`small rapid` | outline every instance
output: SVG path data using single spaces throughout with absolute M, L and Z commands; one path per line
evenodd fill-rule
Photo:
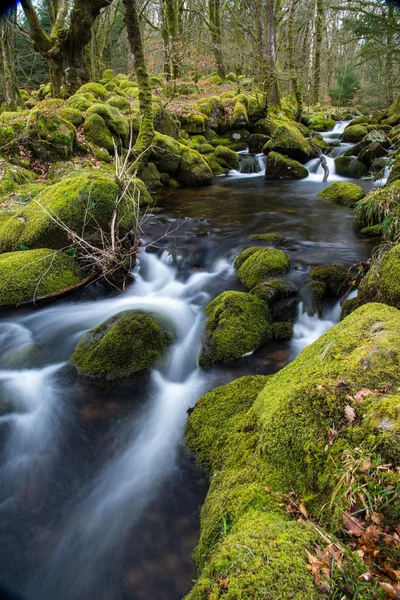
M 294 324 L 293 337 L 291 341 L 291 354 L 293 359 L 305 348 L 315 341 L 329 329 L 339 321 L 341 309 L 339 300 L 332 308 L 324 310 L 321 316 L 317 314 L 310 316 L 305 309 L 303 302 L 299 303 L 298 312 L 298 316 Z

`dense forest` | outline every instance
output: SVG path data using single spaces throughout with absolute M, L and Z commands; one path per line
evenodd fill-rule
M 0 597 L 28 600 L 244 600 L 370 600 L 400 597 L 400 6 L 391 0 L 21 0 L 1 6 L 0 33 Z

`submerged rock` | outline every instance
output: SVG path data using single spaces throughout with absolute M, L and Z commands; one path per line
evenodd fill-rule
M 270 248 L 264 248 L 255 246 L 244 250 L 236 259 L 234 265 L 239 279 L 243 285 L 249 289 L 253 288 L 267 279 L 286 272 L 290 266 L 290 259 L 283 251 Z
M 266 179 L 284 179 L 282 180 L 300 179 L 308 177 L 309 173 L 307 169 L 298 161 L 285 157 L 281 154 L 271 151 L 267 157 L 265 176 Z
M 321 265 L 311 270 L 311 278 L 313 282 L 317 282 L 323 284 L 324 288 L 324 296 L 335 298 L 342 296 L 347 290 L 351 275 L 348 269 L 340 265 Z
M 264 234 L 254 234 L 249 237 L 250 242 L 251 241 L 261 241 L 268 244 L 283 244 L 286 240 L 286 239 L 283 235 L 275 233 L 266 233 Z
M 39 297 L 63 290 L 80 282 L 82 278 L 79 268 L 72 258 L 63 253 L 49 249 L 39 249 L 6 253 L 0 255 L 0 306 L 12 306 L 22 302 L 31 301 Z
M 151 367 L 160 356 L 171 340 L 171 336 L 157 321 L 152 315 L 137 310 L 114 316 L 83 336 L 79 341 L 70 360 L 80 373 L 91 377 L 109 379 L 127 377 Z
M 365 191 L 359 186 L 350 182 L 334 182 L 318 193 L 317 196 L 340 201 L 343 204 L 350 206 L 354 206 L 360 200 L 366 196 Z
M 268 310 L 265 303 L 258 298 L 242 292 L 229 291 L 221 294 L 206 307 L 205 312 L 208 318 L 200 358 L 200 365 L 206 367 L 218 363 L 231 361 L 257 349 L 272 338 L 273 332 L 270 324 Z

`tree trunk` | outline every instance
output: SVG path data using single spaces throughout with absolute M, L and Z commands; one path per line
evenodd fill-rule
M 139 91 L 139 104 L 141 115 L 141 120 L 139 134 L 135 146 L 135 152 L 137 156 L 141 156 L 151 145 L 154 137 L 154 115 L 152 107 L 152 94 L 144 53 L 136 3 L 136 0 L 123 0 L 125 8 L 125 19 L 130 47 L 133 55 L 135 73 Z
M 224 80 L 226 74 L 223 55 L 222 46 L 221 16 L 221 11 L 220 0 L 209 0 L 209 20 L 211 32 L 211 36 L 214 56 L 216 63 L 218 75 Z
M 323 33 L 323 17 L 324 11 L 323 4 L 323 0 L 316 0 L 315 35 L 315 43 L 314 66 L 314 75 L 313 98 L 313 105 L 320 105 L 320 93 L 321 71 L 321 53 Z
M 179 76 L 181 68 L 179 33 L 179 28 L 178 13 L 177 0 L 165 0 L 165 16 L 168 34 L 169 48 L 170 71 L 172 74 L 174 80 Z
M 393 0 L 388 0 L 388 22 L 386 44 L 386 95 L 387 105 L 390 106 L 393 102 L 394 98 L 393 87 L 394 77 L 393 60 L 393 56 L 395 52 L 394 35 L 396 28 L 396 19 L 394 13 L 394 5 Z
M 276 66 L 275 27 L 275 21 L 274 0 L 264 0 L 265 4 L 263 6 L 263 0 L 256 0 L 257 29 L 260 60 L 260 79 L 266 98 L 267 109 L 280 109 L 280 96 Z
M 70 16 L 68 29 L 64 27 L 68 14 L 68 0 L 62 0 L 51 34 L 47 35 L 42 28 L 37 14 L 31 0 L 20 0 L 26 18 L 29 26 L 29 34 L 34 44 L 34 49 L 42 55 L 48 62 L 53 97 L 66 97 L 75 93 L 80 86 L 89 80 L 89 73 L 85 57 L 85 47 L 90 43 L 94 23 L 102 8 L 110 5 L 113 0 L 75 0 Z
M 288 59 L 290 74 L 297 105 L 296 120 L 300 122 L 303 110 L 303 100 L 301 88 L 298 78 L 294 55 L 294 0 L 290 0 L 290 5 L 288 19 Z
M 15 111 L 21 104 L 21 97 L 17 82 L 15 70 L 15 40 L 13 36 L 13 28 L 9 19 L 15 18 L 16 14 L 15 9 L 5 18 L 4 18 L 1 29 L 0 48 L 1 46 L 1 56 L 4 76 L 5 88 L 5 100 L 4 107 L 7 110 Z

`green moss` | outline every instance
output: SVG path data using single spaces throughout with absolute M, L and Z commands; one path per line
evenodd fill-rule
M 75 108 L 70 107 L 66 107 L 61 109 L 57 111 L 60 117 L 65 120 L 70 122 L 76 127 L 78 127 L 84 122 L 84 118 L 81 111 Z
M 88 141 L 101 148 L 105 148 L 110 153 L 114 152 L 114 140 L 103 118 L 97 114 L 92 114 L 85 119 L 84 126 L 84 130 L 85 136 Z
M 292 281 L 281 278 L 275 278 L 262 283 L 254 287 L 250 292 L 251 295 L 255 295 L 264 301 L 272 308 L 273 305 L 283 300 L 297 296 L 299 292 L 298 288 Z
M 367 274 L 360 283 L 358 295 L 358 300 L 360 305 L 368 302 L 380 302 L 400 309 L 400 245 L 397 245 L 389 251 L 381 255 L 377 261 L 372 266 Z
M 200 112 L 192 112 L 185 116 L 182 120 L 182 125 L 186 131 L 190 134 L 200 134 L 205 133 L 208 121 L 208 117 Z
M 178 170 L 181 158 L 182 145 L 172 138 L 159 133 L 155 133 L 151 150 L 151 159 L 156 165 L 159 171 L 167 173 L 172 176 L 175 176 Z
M 86 93 L 77 93 L 72 96 L 66 101 L 69 106 L 74 109 L 78 110 L 82 112 L 87 110 L 92 104 L 96 102 L 95 98 L 92 94 Z
M 348 269 L 340 265 L 324 265 L 313 268 L 310 274 L 313 281 L 322 282 L 325 286 L 325 295 L 332 297 L 340 297 L 347 290 L 351 275 Z
M 63 253 L 47 249 L 32 250 L 0 254 L 0 306 L 11 306 L 62 290 L 81 281 L 81 275 L 79 270 L 72 259 Z
M 302 163 L 304 163 L 314 156 L 315 152 L 308 141 L 304 137 L 296 128 L 285 124 L 282 125 L 272 133 L 272 137 L 263 148 L 263 153 L 275 152 L 293 159 Z
M 265 177 L 270 180 L 279 179 L 287 180 L 296 179 L 300 179 L 308 177 L 309 173 L 307 169 L 298 161 L 285 157 L 277 152 L 272 151 L 268 153 L 266 165 Z
M 358 308 L 358 301 L 357 297 L 356 297 L 344 301 L 342 305 L 340 316 L 340 320 L 342 320 L 352 313 L 353 312 Z
M 371 190 L 366 197 L 359 201 L 356 206 L 354 211 L 356 215 L 364 225 L 380 225 L 383 236 L 388 240 L 393 241 L 397 241 L 400 235 L 399 216 L 400 194 L 400 180 L 392 183 L 384 187 Z
M 289 269 L 290 263 L 289 257 L 285 253 L 280 250 L 269 248 L 252 247 L 243 251 L 236 259 L 234 264 L 239 279 L 244 286 L 250 289 L 261 283 L 268 278 L 272 277 L 285 272 Z
M 30 203 L 7 221 L 0 229 L 0 248 L 2 252 L 16 250 L 22 245 L 32 248 L 48 247 L 61 248 L 68 245 L 68 235 L 57 223 L 58 219 L 74 231 L 82 235 L 82 229 L 85 223 L 84 235 L 92 236 L 91 240 L 94 244 L 93 234 L 101 227 L 107 232 L 115 207 L 115 201 L 120 189 L 113 181 L 106 177 L 96 174 L 90 174 L 65 179 L 58 183 L 48 187 L 37 196 L 34 202 Z M 130 201 L 125 197 L 119 206 L 118 225 L 121 233 L 126 232 L 134 226 L 136 217 Z M 138 190 L 144 185 L 141 181 Z
M 108 97 L 108 93 L 105 87 L 98 83 L 93 82 L 89 82 L 81 86 L 77 92 L 77 94 L 82 94 L 89 93 L 93 95 L 95 99 L 106 100 Z
M 335 125 L 335 120 L 328 118 L 322 113 L 311 113 L 313 114 L 303 116 L 304 121 L 309 129 L 313 131 L 321 131 L 325 132 L 333 129 Z
M 368 169 L 365 164 L 356 158 L 349 156 L 340 156 L 334 159 L 336 171 L 339 175 L 346 177 L 356 178 L 360 178 L 368 175 Z
M 51 108 L 35 108 L 30 112 L 27 124 L 28 146 L 35 157 L 46 160 L 52 161 L 62 159 L 68 159 L 73 153 L 76 131 L 74 125 L 70 122 L 64 119 Z
M 342 135 L 342 141 L 345 142 L 356 143 L 362 140 L 363 138 L 368 132 L 365 126 L 361 125 L 350 125 L 346 127 Z
M 385 125 L 394 126 L 400 124 L 400 99 L 396 99 L 392 105 L 389 108 L 387 112 L 388 116 L 383 122 Z
M 231 121 L 230 123 L 232 127 L 242 127 L 247 125 L 248 121 L 248 117 L 246 105 L 240 101 L 236 101 L 234 105 L 234 109 Z
M 293 336 L 293 323 L 289 322 L 278 322 L 273 324 L 273 335 L 276 340 L 286 341 L 290 340 Z
M 128 111 L 130 108 L 130 104 L 129 100 L 125 97 L 119 95 L 115 95 L 110 97 L 108 101 L 107 101 L 110 106 L 115 107 L 124 112 Z
M 72 355 L 71 360 L 80 373 L 93 377 L 111 379 L 129 376 L 152 366 L 171 341 L 171 337 L 161 326 L 153 316 L 137 311 L 129 311 L 121 316 L 120 314 L 109 319 L 81 338 Z
M 250 242 L 251 241 L 260 241 L 264 242 L 268 244 L 283 244 L 286 240 L 286 238 L 280 234 L 274 233 L 267 233 L 265 234 L 254 234 L 249 237 Z
M 221 362 L 227 362 L 239 358 L 245 354 L 253 351 L 272 338 L 272 331 L 266 306 L 260 299 L 241 292 L 223 292 L 207 306 L 205 311 L 208 318 L 200 358 L 200 366 L 209 366 Z
M 215 157 L 217 161 L 221 160 L 231 169 L 237 170 L 239 165 L 239 157 L 237 153 L 224 146 L 217 146 L 215 149 Z
M 151 189 L 155 189 L 163 187 L 160 178 L 160 174 L 155 164 L 151 162 L 147 162 L 144 167 L 140 171 L 140 177 L 143 182 Z
M 365 236 L 370 237 L 378 238 L 382 237 L 383 231 L 382 233 L 382 228 L 380 224 L 369 226 L 368 226 L 361 229 L 360 233 Z
M 317 194 L 320 197 L 339 201 L 343 204 L 350 206 L 354 206 L 360 200 L 366 196 L 365 191 L 361 187 L 349 182 L 336 182 L 329 185 L 323 190 Z
M 0 171 L 2 174 L 0 181 L 0 197 L 8 195 L 18 187 L 16 186 L 22 186 L 34 182 L 37 177 L 35 173 L 24 168 L 10 163 L 3 159 L 0 159 Z
M 186 185 L 193 186 L 198 186 L 207 185 L 211 183 L 213 179 L 213 173 L 205 159 L 196 151 L 179 144 L 181 152 L 181 156 L 178 170 L 176 174 L 177 180 Z

